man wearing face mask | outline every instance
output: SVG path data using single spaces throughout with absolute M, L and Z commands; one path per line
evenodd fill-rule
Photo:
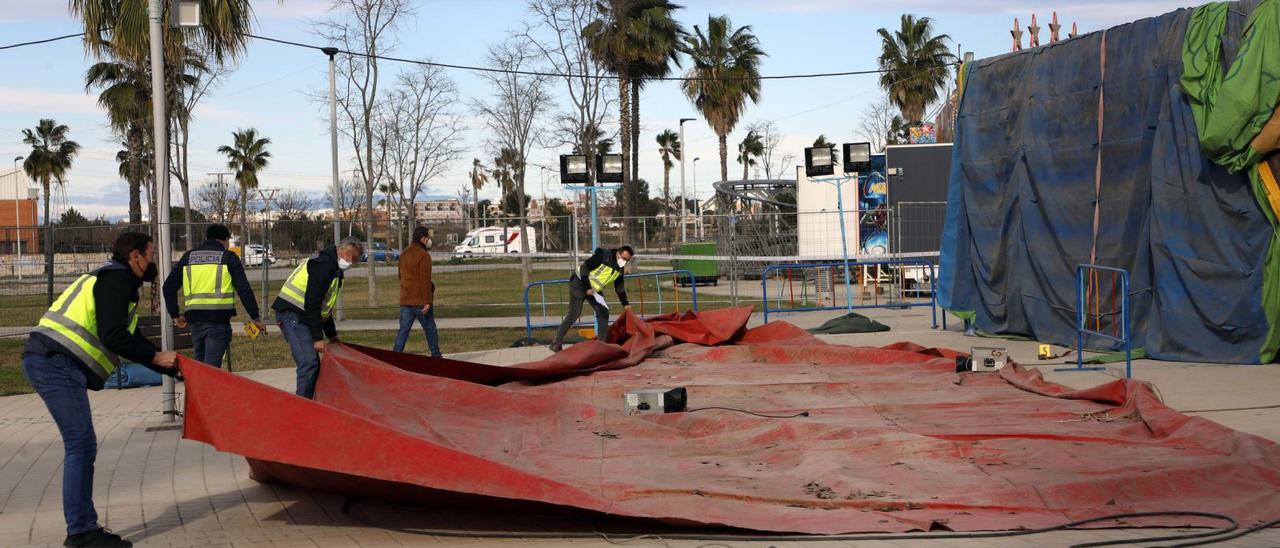
M 572 275 L 569 281 L 570 296 L 568 313 L 560 326 L 552 343 L 549 347 L 553 352 L 560 352 L 563 340 L 569 330 L 581 316 L 583 302 L 589 303 L 595 312 L 597 337 L 602 340 L 608 326 L 609 309 L 596 300 L 595 295 L 602 294 L 609 285 L 613 286 L 619 300 L 625 309 L 630 309 L 625 288 L 623 271 L 627 264 L 635 256 L 632 248 L 624 245 L 616 249 L 597 248 L 591 257 L 582 264 L 579 270 Z
M 87 391 L 101 389 L 122 358 L 143 364 L 161 373 L 173 375 L 177 354 L 173 352 L 157 352 L 153 345 L 137 331 L 139 286 L 156 280 L 155 246 L 150 235 L 127 231 L 115 240 L 110 261 L 74 281 L 52 305 L 32 332 L 24 349 L 22 365 L 25 376 L 47 406 L 62 437 L 65 449 L 64 454 L 62 493 L 67 532 L 65 546 L 129 547 L 133 544 L 99 525 L 92 498 L 97 443 Z
M 319 353 L 324 352 L 328 343 L 339 343 L 332 311 L 338 299 L 344 280 L 344 272 L 356 262 L 363 253 L 363 245 L 356 238 L 346 238 L 337 245 L 323 249 L 298 266 L 286 280 L 272 306 L 283 336 L 288 343 L 296 366 L 296 394 L 312 399 L 319 372 Z
M 400 306 L 399 329 L 392 348 L 396 352 L 402 352 L 406 344 L 414 322 L 420 323 L 424 330 L 432 357 L 441 357 L 438 341 L 437 327 L 434 318 L 433 300 L 434 286 L 432 279 L 432 260 L 429 251 L 432 245 L 429 228 L 419 226 L 413 231 L 411 243 L 402 251 L 399 263 L 400 296 L 399 301 Z

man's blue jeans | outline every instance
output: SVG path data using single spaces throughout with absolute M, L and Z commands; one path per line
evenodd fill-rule
M 98 529 L 98 517 L 92 500 L 97 443 L 87 391 L 88 383 L 85 371 L 70 358 L 61 354 L 44 355 L 26 354 L 21 361 L 25 376 L 47 406 L 61 435 L 64 445 L 63 482 L 62 487 L 63 507 L 68 535 Z
M 319 372 L 319 356 L 314 348 L 310 330 L 294 312 L 278 312 L 277 317 L 282 334 L 288 344 L 296 366 L 296 394 L 309 399 L 313 399 Z
M 232 335 L 232 329 L 230 323 L 191 322 L 190 327 L 194 356 L 196 360 L 215 367 L 221 368 L 223 358 L 230 343 Z
M 424 330 L 431 356 L 436 357 L 442 357 L 439 347 L 437 327 L 434 318 L 434 305 L 426 314 L 422 314 L 422 306 L 400 305 L 399 329 L 392 348 L 396 352 L 402 352 L 407 342 L 413 324 L 415 320 L 419 322 Z

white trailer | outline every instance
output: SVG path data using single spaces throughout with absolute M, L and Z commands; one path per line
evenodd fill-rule
M 518 253 L 522 251 L 520 236 L 520 227 L 486 227 L 475 229 L 467 233 L 460 244 L 455 248 L 454 253 L 467 255 L 474 254 Z M 529 250 L 532 254 L 539 251 L 535 227 L 526 226 Z

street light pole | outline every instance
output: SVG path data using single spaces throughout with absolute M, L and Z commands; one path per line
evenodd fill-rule
M 14 168 L 15 208 L 15 221 L 16 225 L 15 236 L 15 242 L 16 258 L 15 269 L 18 280 L 22 279 L 21 265 L 22 261 L 22 252 L 20 206 L 19 184 L 20 180 L 18 170 L 18 162 L 25 157 L 20 155 L 13 159 Z
M 172 265 L 172 252 L 169 237 L 170 232 L 169 185 L 167 159 L 167 133 L 166 97 L 163 83 L 164 69 L 163 46 L 163 2 L 159 0 L 149 0 L 149 19 L 151 80 L 153 112 L 154 178 L 157 189 L 158 214 L 157 223 L 158 280 L 165 280 Z M 175 383 L 173 377 L 167 375 L 163 377 L 162 406 L 165 421 L 177 420 Z M 162 351 L 172 351 L 174 347 L 174 327 L 171 322 L 160 321 Z M 161 311 L 166 308 L 162 298 Z
M 326 47 L 320 50 L 328 56 L 329 95 L 330 117 L 331 173 L 333 186 L 333 205 L 332 209 L 334 240 L 335 247 L 342 240 L 341 235 L 339 212 L 341 205 L 341 194 L 339 174 L 336 93 L 336 63 L 335 59 L 338 49 L 334 47 Z M 340 294 L 336 303 L 334 316 L 336 320 L 343 320 L 343 301 Z
M 683 127 L 685 122 L 693 121 L 693 118 L 681 118 L 679 121 L 680 170 L 680 212 L 681 234 L 681 243 L 687 242 L 686 231 L 686 226 L 687 222 L 686 211 L 685 176 L 685 154 L 687 150 Z
M 695 204 L 695 212 L 697 216 L 695 222 L 696 237 L 701 240 L 703 237 L 702 223 L 703 225 L 701 200 L 699 200 L 696 181 L 697 167 L 697 163 L 700 159 L 699 157 L 695 157 L 693 161 L 693 175 L 692 179 Z

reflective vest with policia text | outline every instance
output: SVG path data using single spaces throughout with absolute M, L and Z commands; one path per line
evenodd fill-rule
M 96 304 L 93 290 L 99 273 L 106 270 L 125 270 L 124 266 L 112 262 L 79 277 L 53 304 L 40 320 L 34 331 L 51 339 L 76 357 L 105 381 L 120 363 L 119 357 L 105 347 L 99 338 L 98 332 Z M 128 331 L 133 334 L 136 330 L 139 319 L 136 312 L 137 301 L 129 303 L 128 311 L 129 317 Z
M 235 310 L 234 293 L 231 277 L 226 266 L 222 262 L 223 252 L 214 250 L 200 250 L 191 252 L 188 256 L 188 263 L 183 270 L 183 310 Z
M 620 271 L 602 263 L 601 265 L 589 273 L 589 282 L 594 291 L 601 292 L 616 280 L 620 274 Z
M 309 276 L 307 268 L 309 262 L 316 259 L 318 253 L 300 264 L 289 276 L 281 288 L 278 297 L 301 310 L 305 310 L 305 295 Z M 341 285 L 340 280 L 336 275 L 327 290 L 320 314 L 322 319 L 328 317 L 337 302 Z

